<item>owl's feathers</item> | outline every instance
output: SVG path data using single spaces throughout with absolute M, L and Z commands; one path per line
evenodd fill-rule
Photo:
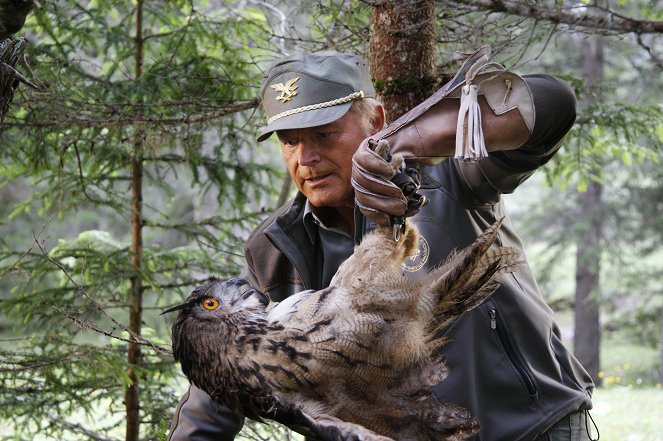
M 439 349 L 447 341 L 439 334 L 454 318 L 478 305 L 498 287 L 500 273 L 513 270 L 519 263 L 519 253 L 511 248 L 491 247 L 500 225 L 500 220 L 490 227 L 469 247 L 455 254 L 441 267 L 431 272 L 422 280 L 414 280 L 402 274 L 399 266 L 416 250 L 419 236 L 416 228 L 409 224 L 400 242 L 393 242 L 391 229 L 381 227 L 366 237 L 347 261 L 342 264 L 328 288 L 298 293 L 278 304 L 267 306 L 266 298 L 241 279 L 217 280 L 194 290 L 185 303 L 169 310 L 181 310 L 173 328 L 173 352 L 190 381 L 236 412 L 254 419 L 268 418 L 284 423 L 299 432 L 322 440 L 359 441 L 453 440 L 466 438 L 478 430 L 478 424 L 465 409 L 450 403 L 439 403 L 432 393 L 432 387 L 447 377 L 448 371 Z

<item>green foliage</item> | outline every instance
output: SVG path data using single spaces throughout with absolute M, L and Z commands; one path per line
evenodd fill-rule
M 3 374 L 12 373 L 1 384 L 4 409 L 11 409 L 12 417 L 3 417 L 18 429 L 32 427 L 16 433 L 49 433 L 53 438 L 68 439 L 63 434 L 67 432 L 66 422 L 74 413 L 90 416 L 95 412 L 97 403 L 118 403 L 110 406 L 113 412 L 121 411 L 121 402 L 117 398 L 129 382 L 126 372 L 126 347 L 100 346 L 83 343 L 66 337 L 53 335 L 28 337 L 25 341 L 12 341 L 11 343 L 22 343 L 24 350 L 18 351 L 5 349 L 5 341 L 0 352 L 2 359 L 0 369 Z M 173 375 L 174 365 L 153 354 L 141 369 L 142 376 L 156 378 Z M 98 427 L 100 431 L 109 431 L 112 427 Z
M 337 50 L 350 51 L 368 57 L 368 42 L 370 38 L 369 32 L 371 25 L 370 18 L 372 9 L 365 1 L 357 0 L 347 0 L 341 1 L 324 0 L 315 3 L 314 9 L 308 11 L 311 15 L 310 39 L 314 42 L 326 42 Z M 303 7 L 307 7 L 307 2 L 302 2 Z
M 237 15 L 231 4 L 199 5 L 184 1 L 144 3 L 141 41 L 136 41 L 136 3 L 103 0 L 79 1 L 46 2 L 27 22 L 33 40 L 27 63 L 40 92 L 21 89 L 4 124 L 0 126 L 2 211 L 14 235 L 0 236 L 0 329 L 7 337 L 0 341 L 0 368 L 2 437 L 8 432 L 25 438 L 37 435 L 64 440 L 90 432 L 109 439 L 123 432 L 123 394 L 132 381 L 128 370 L 136 372 L 140 384 L 142 439 L 162 438 L 181 391 L 172 382 L 179 369 L 169 352 L 169 322 L 157 314 L 210 276 L 236 276 L 241 268 L 243 239 L 274 205 L 274 184 L 284 173 L 270 161 L 270 153 L 255 147 L 253 112 L 262 71 L 256 61 L 266 56 L 271 47 L 257 48 L 253 42 L 268 39 L 264 16 L 256 9 L 249 20 Z M 143 203 L 141 265 L 132 264 L 131 204 L 136 178 L 141 182 Z M 143 291 L 141 336 L 128 330 L 128 296 L 131 277 L 139 277 Z M 126 358 L 129 341 L 138 341 L 143 347 L 139 364 L 129 365 Z M 136 174 L 135 163 L 142 163 L 142 176 Z M 103 418 L 92 418 L 102 409 Z
M 584 109 L 580 117 L 571 131 L 565 144 L 565 150 L 560 160 L 552 161 L 546 172 L 551 184 L 564 186 L 575 181 L 579 192 L 586 191 L 589 179 L 603 183 L 606 177 L 605 162 L 614 160 L 626 167 L 647 162 L 659 163 L 660 153 L 656 148 L 663 140 L 657 132 L 663 118 L 663 109 L 659 106 L 643 106 L 620 103 L 612 105 L 601 103 Z

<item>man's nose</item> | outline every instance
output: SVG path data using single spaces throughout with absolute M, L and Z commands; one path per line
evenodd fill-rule
M 309 141 L 302 140 L 300 147 L 299 164 L 305 166 L 312 165 L 320 161 L 319 151 L 314 144 Z

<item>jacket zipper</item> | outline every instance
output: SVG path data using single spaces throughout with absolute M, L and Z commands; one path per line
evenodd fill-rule
M 490 325 L 491 329 L 495 330 L 509 360 L 516 370 L 519 375 L 523 380 L 530 395 L 535 395 L 537 392 L 537 388 L 528 372 L 517 356 L 510 342 L 501 326 L 498 326 L 498 319 L 496 309 L 490 309 Z

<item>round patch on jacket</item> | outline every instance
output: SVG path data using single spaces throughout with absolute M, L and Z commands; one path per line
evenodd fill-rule
M 413 256 L 405 260 L 401 266 L 402 270 L 409 272 L 415 272 L 421 269 L 425 265 L 429 258 L 430 252 L 429 244 L 423 236 L 420 236 L 419 244 L 417 250 Z

